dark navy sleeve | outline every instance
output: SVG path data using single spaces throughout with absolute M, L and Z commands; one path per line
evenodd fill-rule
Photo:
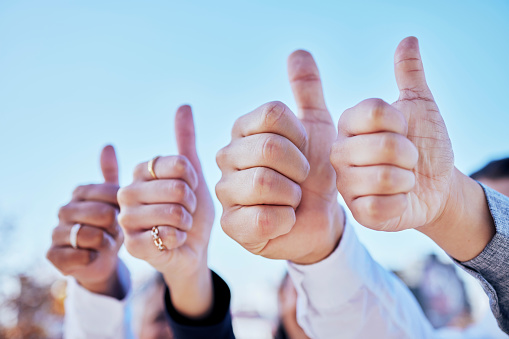
M 474 259 L 464 262 L 456 262 L 466 271 L 477 279 L 490 299 L 490 306 L 492 311 L 498 322 L 499 326 L 505 333 L 509 334 L 509 198 L 481 184 L 484 190 L 489 208 L 494 221 L 496 232 L 493 238 L 483 251 Z
M 213 291 L 214 304 L 212 310 L 208 316 L 204 318 L 196 320 L 187 318 L 179 313 L 174 307 L 172 303 L 170 293 L 168 287 L 166 287 L 165 298 L 166 311 L 169 324 L 176 339 L 235 339 L 233 331 L 230 310 L 230 302 L 231 296 L 229 288 L 222 278 L 212 271 Z

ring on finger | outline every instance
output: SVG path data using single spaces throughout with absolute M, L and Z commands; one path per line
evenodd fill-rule
M 73 225 L 70 232 L 70 238 L 69 238 L 71 246 L 75 249 L 78 249 L 77 239 L 78 233 L 82 226 L 81 224 L 77 223 Z
M 154 168 L 155 163 L 160 156 L 157 156 L 153 158 L 148 162 L 148 170 L 153 179 L 158 179 L 158 178 L 155 173 Z
M 154 226 L 153 228 L 152 226 L 151 235 L 152 233 L 154 243 L 160 252 L 161 251 L 165 250 L 165 247 L 163 243 L 161 238 L 159 236 L 159 231 L 158 226 Z

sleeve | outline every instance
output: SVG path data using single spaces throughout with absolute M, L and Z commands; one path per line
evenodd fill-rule
M 182 339 L 190 338 L 195 339 L 234 339 L 230 309 L 230 303 L 231 295 L 228 285 L 216 273 L 212 271 L 212 275 L 214 299 L 214 304 L 212 310 L 208 316 L 202 319 L 196 320 L 187 318 L 179 313 L 174 307 L 172 303 L 170 293 L 168 288 L 166 288 L 165 297 L 165 302 L 167 313 L 168 321 L 172 329 L 175 339 Z
M 471 275 L 477 279 L 490 299 L 490 307 L 500 327 L 505 333 L 509 334 L 509 226 L 509 198 L 481 184 L 484 190 L 489 208 L 494 221 L 496 232 L 492 240 L 478 256 L 467 262 L 455 262 Z
M 346 221 L 343 236 L 336 250 L 327 258 L 315 264 L 309 265 L 299 265 L 289 262 L 289 272 L 298 293 L 297 306 L 297 318 L 300 325 L 310 338 L 410 338 L 414 339 L 435 337 L 435 332 L 426 318 L 417 302 L 406 286 L 396 277 L 375 262 L 357 238 L 351 225 Z
M 126 266 L 120 261 L 118 271 L 121 282 L 126 292 L 126 297 L 121 300 L 91 292 L 78 284 L 76 280 L 72 277 L 68 279 L 67 292 L 67 297 L 65 301 L 65 312 L 63 332 L 63 337 L 67 339 L 78 339 L 91 338 L 100 339 L 129 338 L 132 334 L 129 328 L 129 323 L 126 314 L 125 307 L 131 293 L 130 275 Z

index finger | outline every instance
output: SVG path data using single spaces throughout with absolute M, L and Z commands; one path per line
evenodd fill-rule
M 232 130 L 232 138 L 234 139 L 262 133 L 271 133 L 280 135 L 288 139 L 303 152 L 307 141 L 307 134 L 305 128 L 295 115 L 285 104 L 276 101 L 265 104 L 251 112 L 237 119 Z
M 134 171 L 133 178 L 134 176 L 134 181 L 149 181 L 159 179 L 183 179 L 194 191 L 198 185 L 198 176 L 195 169 L 187 157 L 180 155 L 176 155 L 172 156 L 162 156 L 157 158 L 153 163 L 153 171 L 156 177 L 155 179 L 148 169 L 148 162 L 144 162 L 137 165 Z
M 338 125 L 338 133 L 348 137 L 357 135 L 384 132 L 388 132 L 397 133 L 407 137 L 408 129 L 408 125 L 405 116 L 397 109 L 391 105 L 380 99 L 366 99 L 355 106 L 346 110 L 340 117 Z

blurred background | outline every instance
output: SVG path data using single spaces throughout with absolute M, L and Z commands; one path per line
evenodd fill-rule
M 396 100 L 398 93 L 393 73 L 393 53 L 399 41 L 410 34 L 419 38 L 428 83 L 445 119 L 455 152 L 456 166 L 469 175 L 490 160 L 509 155 L 509 115 L 507 106 L 509 70 L 509 1 L 467 1 L 463 0 L 414 2 L 404 1 L 144 1 L 48 1 L 1 0 L 0 11 L 0 336 L 23 337 L 22 328 L 31 328 L 35 337 L 59 337 L 65 282 L 45 258 L 60 206 L 67 203 L 75 185 L 100 182 L 99 152 L 106 143 L 115 145 L 121 169 L 121 185 L 130 184 L 133 166 L 158 154 L 176 153 L 173 129 L 174 112 L 180 104 L 189 103 L 194 109 L 199 154 L 211 191 L 221 176 L 214 159 L 217 151 L 230 142 L 230 131 L 235 119 L 268 101 L 279 100 L 295 108 L 286 74 L 286 58 L 293 50 L 303 48 L 312 52 L 320 68 L 327 104 L 336 122 L 343 111 L 368 97 L 380 97 L 390 102 Z M 277 314 L 277 289 L 285 273 L 285 263 L 251 255 L 223 233 L 218 221 L 222 210 L 216 199 L 216 219 L 209 250 L 210 266 L 228 282 L 233 293 L 232 310 L 237 315 L 236 326 L 240 338 L 266 338 Z M 358 235 L 375 259 L 388 269 L 403 272 L 412 282 L 430 259 L 445 263 L 450 260 L 436 245 L 416 230 L 390 234 L 355 227 Z M 487 306 L 486 299 L 475 281 L 458 272 L 465 285 L 474 320 Z M 129 267 L 137 287 L 153 273 L 150 267 L 121 250 L 121 255 Z

